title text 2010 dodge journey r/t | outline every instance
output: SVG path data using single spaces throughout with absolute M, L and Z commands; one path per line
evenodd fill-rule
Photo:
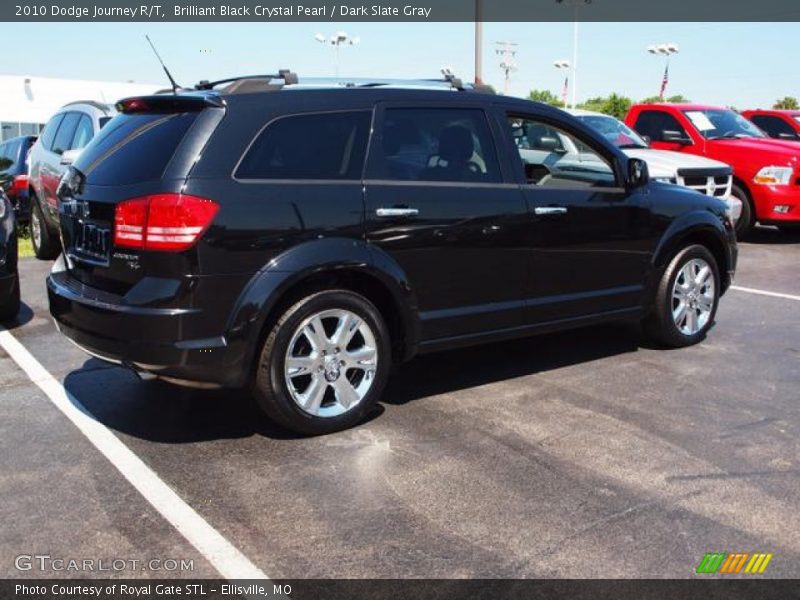
M 713 323 L 719 299 L 731 282 L 736 262 L 735 236 L 723 202 L 687 189 L 650 181 L 644 161 L 628 157 L 573 117 L 544 105 L 465 88 L 451 78 L 447 89 L 379 84 L 315 87 L 296 84 L 296 75 L 283 72 L 280 78 L 241 78 L 223 86 L 205 83 L 196 92 L 126 99 L 118 104 L 120 112 L 85 149 L 62 180 L 58 193 L 64 252 L 47 280 L 51 311 L 61 331 L 89 353 L 177 383 L 208 387 L 250 387 L 264 413 L 283 426 L 307 434 L 330 432 L 356 424 L 380 397 L 392 364 L 422 353 L 628 317 L 643 319 L 647 331 L 666 346 L 684 346 L 700 341 Z M 559 153 L 553 129 L 573 139 L 581 155 Z

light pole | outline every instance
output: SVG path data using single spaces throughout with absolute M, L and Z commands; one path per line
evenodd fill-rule
M 554 66 L 561 71 L 562 70 L 566 71 L 566 75 L 562 92 L 562 102 L 566 108 L 568 102 L 569 80 L 569 72 L 571 65 L 569 61 L 565 60 L 558 60 L 554 62 Z
M 508 87 L 510 76 L 510 74 L 518 69 L 515 59 L 517 52 L 516 48 L 519 44 L 507 41 L 499 42 L 499 41 L 495 43 L 498 46 L 495 51 L 497 55 L 501 57 L 501 61 L 499 65 L 504 74 L 504 95 L 508 95 Z
M 474 56 L 475 84 L 480 85 L 483 83 L 482 78 L 482 54 L 483 32 L 483 24 L 481 20 L 482 16 L 481 11 L 481 0 L 475 0 L 475 16 L 474 39 Z
M 339 77 L 339 50 L 341 46 L 354 46 L 360 43 L 360 37 L 349 37 L 347 33 L 343 31 L 338 31 L 329 38 L 320 33 L 317 33 L 314 39 L 318 42 L 327 45 L 332 45 L 335 49 L 335 75 L 338 80 Z
M 555 0 L 557 4 L 561 4 L 574 8 L 573 46 L 572 75 L 572 95 L 571 108 L 575 109 L 576 105 L 578 75 L 577 71 L 578 61 L 579 20 L 579 8 L 590 5 L 593 0 Z
M 664 74 L 661 85 L 659 96 L 659 98 L 663 101 L 669 78 L 669 69 L 670 55 L 679 53 L 679 45 L 672 43 L 647 46 L 647 50 L 650 54 L 658 56 L 658 55 L 666 57 L 666 62 Z

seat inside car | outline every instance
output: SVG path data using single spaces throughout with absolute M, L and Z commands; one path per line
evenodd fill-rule
M 459 125 L 452 125 L 443 129 L 440 135 L 438 147 L 438 160 L 434 166 L 429 166 L 425 171 L 423 178 L 433 180 L 467 181 L 480 179 L 482 174 L 479 165 L 472 161 L 475 150 L 474 140 L 471 131 L 466 127 Z

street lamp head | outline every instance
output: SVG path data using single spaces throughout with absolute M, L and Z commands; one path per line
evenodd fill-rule
M 321 43 L 326 43 L 327 39 L 323 34 L 319 33 L 317 33 L 314 37 L 315 40 Z
M 671 43 L 666 45 L 666 48 L 669 53 L 679 53 L 679 46 L 676 44 Z
M 566 60 L 559 60 L 554 62 L 554 66 L 559 69 L 568 69 L 570 66 L 570 62 Z
M 658 54 L 658 50 L 657 46 L 653 45 L 647 47 L 647 51 L 651 54 Z

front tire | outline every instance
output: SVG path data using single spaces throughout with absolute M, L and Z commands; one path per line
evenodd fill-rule
M 389 374 L 391 358 L 390 338 L 384 320 L 374 305 L 362 296 L 345 290 L 332 290 L 309 295 L 293 305 L 282 315 L 269 332 L 258 358 L 253 385 L 253 394 L 258 405 L 271 420 L 292 431 L 307 435 L 319 435 L 349 428 L 362 420 L 380 397 Z
M 695 344 L 703 340 L 714 322 L 721 288 L 718 266 L 714 257 L 708 249 L 701 245 L 691 245 L 677 253 L 666 268 L 657 287 L 653 311 L 644 323 L 646 333 L 660 343 L 670 347 L 683 347 Z
M 48 260 L 56 258 L 60 251 L 60 242 L 50 231 L 45 220 L 39 203 L 35 196 L 31 196 L 31 218 L 30 228 L 32 245 L 36 258 L 43 260 Z

